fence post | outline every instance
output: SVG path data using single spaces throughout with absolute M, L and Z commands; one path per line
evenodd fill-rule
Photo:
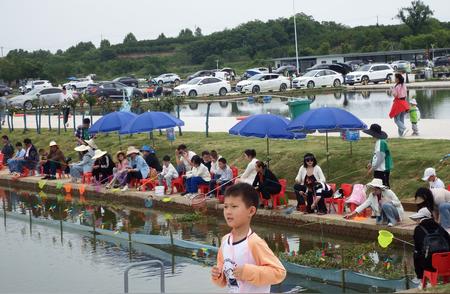
M 207 103 L 207 107 L 206 120 L 206 137 L 209 137 L 209 116 L 211 103 L 209 103 L 211 102 Z

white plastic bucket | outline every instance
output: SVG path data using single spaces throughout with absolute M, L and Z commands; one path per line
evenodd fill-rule
M 155 195 L 158 196 L 164 196 L 164 192 L 165 188 L 164 186 L 156 186 L 155 189 Z

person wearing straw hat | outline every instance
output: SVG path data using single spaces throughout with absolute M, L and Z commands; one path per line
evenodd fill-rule
M 371 190 L 371 191 L 365 202 L 360 205 L 352 212 L 345 215 L 344 218 L 350 218 L 370 207 L 373 213 L 376 217 L 376 221 L 377 225 L 381 225 L 386 224 L 390 227 L 395 226 L 399 222 L 401 222 L 403 217 L 404 211 L 403 207 L 400 201 L 394 192 L 384 185 L 381 179 L 375 178 L 365 186 Z
M 116 153 L 116 157 L 117 161 L 116 166 L 113 170 L 114 177 L 113 178 L 110 183 L 109 182 L 106 186 L 107 189 L 111 188 L 111 186 L 116 186 L 116 181 L 118 184 L 118 186 L 122 186 L 125 184 L 127 172 L 128 164 L 128 162 L 125 151 L 119 151 Z
M 446 252 L 450 251 L 450 237 L 446 230 L 442 227 L 434 220 L 430 211 L 427 207 L 422 207 L 418 212 L 410 216 L 410 218 L 417 223 L 413 236 L 414 240 L 414 264 L 416 276 L 416 281 L 419 282 L 423 277 L 424 270 L 429 270 L 434 271 L 432 264 L 432 257 L 433 253 Z
M 430 167 L 425 169 L 424 174 L 422 178 L 422 180 L 427 182 L 429 183 L 429 187 L 430 189 L 439 188 L 445 188 L 445 185 L 443 181 L 437 177 L 436 171 L 434 168 Z
M 147 164 L 144 159 L 141 155 L 139 150 L 133 146 L 129 146 L 127 152 L 127 157 L 129 157 L 129 161 L 127 171 L 126 185 L 122 189 L 122 191 L 128 191 L 128 186 L 132 180 L 139 180 L 147 178 L 149 174 L 150 170 L 149 166 Z
M 76 151 L 81 153 L 83 157 L 81 161 L 77 163 L 70 165 L 70 174 L 72 182 L 76 183 L 78 179 L 80 179 L 83 173 L 93 172 L 92 171 L 93 161 L 92 156 L 93 158 L 93 152 L 92 148 L 91 148 L 86 145 L 80 145 L 73 149 Z
M 113 160 L 109 154 L 105 151 L 99 150 L 101 149 L 96 149 L 93 157 L 92 158 L 94 161 L 92 173 L 96 181 L 99 183 L 107 181 L 113 174 L 114 164 Z
M 54 141 L 51 141 L 49 144 L 50 151 L 46 158 L 46 159 L 40 161 L 41 166 L 42 165 L 45 176 L 44 175 L 43 179 L 54 180 L 56 179 L 56 173 L 57 169 L 61 169 L 64 170 L 66 165 L 65 158 L 64 154 L 63 153 L 59 148 L 58 144 Z
M 389 148 L 386 140 L 388 136 L 382 129 L 380 125 L 376 124 L 372 124 L 369 129 L 362 131 L 371 136 L 376 140 L 375 145 L 373 156 L 371 162 L 367 166 L 367 174 L 371 174 L 373 171 L 373 177 L 381 179 L 384 186 L 390 187 L 389 176 L 390 178 L 390 172 L 393 166 L 393 162 Z

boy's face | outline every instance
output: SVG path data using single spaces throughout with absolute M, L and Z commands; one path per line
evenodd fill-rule
M 224 217 L 228 226 L 232 228 L 238 228 L 244 225 L 248 225 L 250 223 L 251 219 L 256 212 L 256 207 L 253 206 L 247 207 L 241 196 L 229 196 L 224 198 Z
M 222 169 L 222 170 L 226 168 L 226 164 L 224 164 L 224 163 L 219 161 L 219 163 L 218 164 L 220 169 Z
M 208 162 L 211 161 L 210 156 L 211 155 L 203 155 L 202 158 L 204 162 Z
M 168 167 L 170 162 L 168 161 L 163 161 L 163 165 L 166 167 Z
M 146 156 L 147 156 L 151 153 L 148 151 L 143 151 L 143 155 Z
M 430 176 L 428 179 L 429 182 L 434 182 L 436 180 L 436 176 Z

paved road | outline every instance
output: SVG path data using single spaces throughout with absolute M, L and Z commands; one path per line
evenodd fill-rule
M 419 122 L 419 126 L 420 136 L 416 137 L 411 137 L 411 131 L 407 138 L 430 139 L 445 139 L 450 140 L 450 115 L 448 119 L 424 119 Z M 209 122 L 209 132 L 226 132 L 238 122 L 235 117 L 210 117 Z M 185 125 L 182 129 L 188 132 L 204 132 L 206 119 L 205 117 L 188 117 L 181 116 L 181 119 L 185 121 Z M 383 129 L 388 133 L 389 137 L 394 138 L 398 137 L 396 126 L 393 120 L 387 119 L 368 119 L 363 121 L 369 126 L 373 123 L 377 123 L 381 125 Z M 33 129 L 35 128 L 35 118 L 32 114 L 27 117 L 27 127 Z M 23 128 L 23 117 L 14 117 L 14 126 L 19 129 Z M 41 124 L 43 128 L 48 128 L 48 117 L 43 115 Z M 57 117 L 52 115 L 51 119 L 53 128 L 57 127 Z M 81 124 L 82 119 L 81 115 L 76 117 L 77 124 Z M 101 117 L 98 116 L 93 116 L 94 122 Z M 72 118 L 69 119 L 70 127 L 73 127 Z M 409 119 L 405 121 L 410 130 L 410 127 Z M 7 128 L 6 122 L 3 128 Z M 324 134 L 315 134 L 319 136 Z M 339 134 L 330 134 L 336 136 Z

